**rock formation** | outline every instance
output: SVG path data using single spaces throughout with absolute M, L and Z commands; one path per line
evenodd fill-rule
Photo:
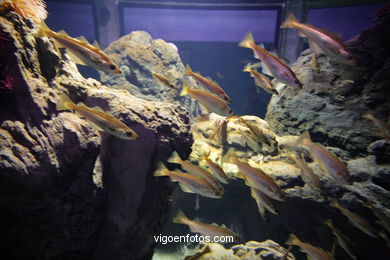
M 148 259 L 152 254 L 152 235 L 159 232 L 168 215 L 170 206 L 169 196 L 174 186 L 169 180 L 153 177 L 154 168 L 159 160 L 164 160 L 175 150 L 185 158 L 190 152 L 192 137 L 189 131 L 188 113 L 179 104 L 149 101 L 133 96 L 126 91 L 108 88 L 96 80 L 82 78 L 65 50 L 56 51 L 51 40 L 45 37 L 39 38 L 34 37 L 35 26 L 28 20 L 23 20 L 16 13 L 10 12 L 0 17 L 1 47 L 2 60 L 7 59 L 7 69 L 3 74 L 12 75 L 12 81 L 7 82 L 7 88 L 0 89 L 0 221 L 0 228 L 3 237 L 0 255 L 5 259 Z M 97 106 L 115 116 L 137 132 L 140 137 L 138 141 L 128 141 L 94 130 L 86 121 L 70 111 L 56 111 L 56 105 L 60 93 L 66 93 L 75 103 L 82 102 L 90 107 Z
M 304 52 L 298 59 L 292 67 L 304 86 L 301 91 L 290 87 L 284 90 L 281 95 L 272 97 L 268 107 L 266 119 L 277 134 L 282 135 L 290 134 L 297 135 L 301 134 L 306 130 L 310 131 L 314 139 L 328 146 L 339 147 L 355 155 L 367 152 L 367 146 L 377 138 L 377 131 L 369 120 L 362 118 L 362 115 L 370 111 L 379 119 L 386 121 L 390 113 L 390 93 L 387 87 L 390 83 L 389 72 L 389 56 L 390 32 L 389 25 L 390 17 L 389 13 L 383 13 L 375 22 L 373 27 L 362 32 L 359 38 L 348 44 L 358 60 L 358 66 L 349 66 L 340 64 L 325 56 L 318 57 L 320 72 L 315 72 L 310 64 L 311 54 L 310 50 Z
M 134 31 L 112 43 L 106 48 L 105 52 L 110 55 L 123 71 L 123 75 L 109 75 L 105 73 L 100 73 L 102 83 L 112 88 L 128 90 L 131 94 L 144 99 L 156 101 L 168 101 L 166 102 L 178 101 L 184 106 L 188 108 L 191 116 L 195 116 L 199 114 L 199 105 L 188 97 L 179 97 L 179 90 L 162 84 L 152 76 L 152 72 L 160 74 L 167 78 L 178 87 L 182 86 L 184 75 L 184 67 L 182 63 L 176 46 L 172 43 L 168 43 L 161 39 L 153 40 L 151 36 L 146 32 L 142 31 Z M 191 79 L 186 79 L 190 82 L 192 87 L 196 87 L 195 81 Z
M 265 259 L 270 260 L 295 260 L 295 257 L 284 248 L 277 243 L 271 240 L 267 240 L 263 242 L 249 241 L 244 244 L 235 245 L 228 249 L 225 249 L 222 245 L 218 244 L 209 244 L 204 247 L 199 249 L 192 257 L 198 257 L 195 259 L 204 260 L 225 260 L 223 259 L 238 260 L 242 259 L 249 260 L 261 260 Z M 185 259 L 192 259 L 191 256 L 187 256 Z
M 193 198 L 179 196 L 176 208 L 181 208 L 191 216 L 195 215 L 210 221 L 234 225 L 243 236 L 241 241 L 271 239 L 281 244 L 286 241 L 290 233 L 294 233 L 302 240 L 331 252 L 335 239 L 334 233 L 322 222 L 332 218 L 335 227 L 353 240 L 352 246 L 357 259 L 386 259 L 390 252 L 389 245 L 389 234 L 385 223 L 390 219 L 389 188 L 389 143 L 377 134 L 378 130 L 371 121 L 361 118 L 364 113 L 371 112 L 385 122 L 389 113 L 388 77 L 383 76 L 388 71 L 389 47 L 388 31 L 390 19 L 389 13 L 379 17 L 373 27 L 363 32 L 359 38 L 350 44 L 354 53 L 359 59 L 359 66 L 355 68 L 335 63 L 327 57 L 321 56 L 319 60 L 321 71 L 318 73 L 309 66 L 310 55 L 309 51 L 303 52 L 293 67 L 304 86 L 302 90 L 290 87 L 285 88 L 279 97 L 274 95 L 268 107 L 266 121 L 252 116 L 243 116 L 244 121 L 252 121 L 268 137 L 262 140 L 245 124 L 237 119 L 229 119 L 227 126 L 227 140 L 223 144 L 218 134 L 211 140 L 217 128 L 214 121 L 196 122 L 192 127 L 195 139 L 190 159 L 193 163 L 202 165 L 201 156 L 209 151 L 211 160 L 221 163 L 226 173 L 232 177 L 237 177 L 238 169 L 234 164 L 220 160 L 225 151 L 232 148 L 240 160 L 248 161 L 251 166 L 261 169 L 274 179 L 286 194 L 286 202 L 275 202 L 279 215 L 269 214 L 265 222 L 257 211 L 254 199 L 250 197 L 250 190 L 241 179 L 233 180 L 225 186 L 225 197 L 220 201 L 200 198 L 196 206 Z M 346 162 L 353 181 L 351 185 L 342 185 L 325 173 L 309 153 L 295 144 L 300 134 L 306 130 L 311 133 L 313 141 L 320 144 Z M 286 155 L 286 151 L 296 150 L 303 154 L 306 162 L 320 179 L 322 192 L 311 187 L 304 182 L 299 169 Z M 375 229 L 374 237 L 355 227 L 351 223 L 338 209 L 330 206 L 333 200 L 339 200 L 341 205 L 368 221 Z M 336 246 L 334 251 L 336 259 L 350 259 L 348 255 L 340 246 Z M 305 259 L 304 255 L 293 248 L 293 253 L 297 259 Z

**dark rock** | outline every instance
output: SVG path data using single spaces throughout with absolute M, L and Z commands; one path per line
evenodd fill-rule
M 390 78 L 383 76 L 389 74 L 389 65 L 390 54 L 389 50 L 390 40 L 389 23 L 390 17 L 386 15 L 378 18 L 373 27 L 364 31 L 356 41 L 350 43 L 350 48 L 359 61 L 358 66 L 353 67 L 336 63 L 326 56 L 319 57 L 320 73 L 315 72 L 310 65 L 311 52 L 304 52 L 292 67 L 299 79 L 304 85 L 302 91 L 288 86 L 279 96 L 274 95 L 268 107 L 266 119 L 275 132 L 280 135 L 292 134 L 297 135 L 301 134 L 307 129 L 310 133 L 314 141 L 320 142 L 327 146 L 338 147 L 355 155 L 359 153 L 366 153 L 367 146 L 377 138 L 377 129 L 372 127 L 372 122 L 361 117 L 369 111 L 385 122 L 390 114 L 389 106 L 390 100 L 390 93 L 387 87 L 390 83 Z
M 13 89 L 0 94 L 0 228 L 2 232 L 1 255 L 3 259 L 148 259 L 153 252 L 152 236 L 160 231 L 170 209 L 169 196 L 175 186 L 170 181 L 163 178 L 154 178 L 153 173 L 158 160 L 165 160 L 175 149 L 184 159 L 191 151 L 192 137 L 189 131 L 189 113 L 178 104 L 147 101 L 133 96 L 126 91 L 107 88 L 96 80 L 83 78 L 79 73 L 75 64 L 70 61 L 66 51 L 57 54 L 50 39 L 45 38 L 37 39 L 34 35 L 34 27 L 28 27 L 15 13 L 10 13 L 5 17 L 0 17 L 0 29 L 11 41 L 7 42 L 16 53 L 7 56 L 14 80 Z M 82 102 L 91 107 L 97 106 L 115 116 L 136 131 L 141 138 L 136 141 L 123 140 L 95 130 L 84 120 L 72 112 L 56 111 L 57 96 L 65 92 L 75 103 Z
M 376 162 L 379 164 L 388 164 L 390 161 L 390 143 L 386 140 L 379 140 L 370 144 L 367 149 L 368 153 L 372 154 L 376 156 Z

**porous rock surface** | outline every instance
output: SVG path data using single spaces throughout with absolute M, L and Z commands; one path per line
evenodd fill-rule
M 206 245 L 207 249 L 203 248 L 200 249 L 199 252 L 203 252 L 205 251 L 210 253 L 199 256 L 195 259 L 204 260 L 223 260 L 225 259 L 238 260 L 242 259 L 249 260 L 296 260 L 292 253 L 288 253 L 287 249 L 281 246 L 277 243 L 271 240 L 267 240 L 262 242 L 253 241 L 249 241 L 244 244 L 235 245 L 230 248 L 226 249 L 220 244 L 210 244 Z M 186 259 L 192 259 L 188 255 Z M 198 255 L 195 252 L 194 256 Z
M 110 55 L 115 63 L 119 65 L 123 73 L 122 75 L 113 75 L 100 72 L 101 82 L 109 87 L 117 89 L 125 89 L 135 96 L 154 101 L 165 101 L 169 102 L 178 101 L 189 110 L 191 116 L 195 116 L 199 113 L 200 109 L 196 102 L 188 97 L 183 97 L 179 96 L 180 90 L 165 85 L 161 83 L 152 76 L 152 72 L 162 75 L 169 79 L 171 83 L 175 84 L 177 88 L 181 88 L 184 80 L 184 68 L 176 46 L 172 43 L 168 43 L 161 39 L 153 39 L 150 34 L 144 31 L 134 31 L 111 43 L 104 51 Z M 196 88 L 196 84 L 192 78 L 187 79 L 191 86 Z
M 11 12 L 0 17 L 0 29 L 3 39 L 1 56 L 6 58 L 13 77 L 12 87 L 0 92 L 0 229 L 2 234 L 1 255 L 3 259 L 148 259 L 153 253 L 153 235 L 158 233 L 167 217 L 170 205 L 168 198 L 173 189 L 172 183 L 164 178 L 154 178 L 153 174 L 157 161 L 166 159 L 174 149 L 185 158 L 189 154 L 192 138 L 189 129 L 188 113 L 177 104 L 146 100 L 133 96 L 126 91 L 108 88 L 96 80 L 83 78 L 64 50 L 57 52 L 50 39 L 34 37 L 34 25 Z M 56 104 L 61 93 L 67 94 L 75 103 L 82 102 L 90 107 L 97 106 L 115 116 L 137 132 L 141 139 L 134 141 L 125 140 L 94 130 L 86 121 L 70 111 L 56 111 Z
M 352 67 L 337 63 L 325 56 L 319 57 L 320 73 L 313 70 L 310 64 L 310 51 L 303 52 L 292 68 L 304 85 L 302 89 L 290 87 L 285 88 L 280 95 L 274 95 L 269 104 L 265 123 L 260 119 L 243 117 L 254 121 L 258 121 L 257 125 L 265 132 L 272 131 L 274 135 L 277 149 L 273 150 L 253 135 L 247 127 L 235 119 L 229 120 L 227 128 L 227 143 L 223 144 L 218 140 L 209 140 L 217 128 L 213 122 L 201 122 L 193 126 L 195 139 L 190 160 L 201 165 L 201 155 L 208 151 L 214 162 L 221 162 L 222 152 L 232 148 L 242 161 L 248 161 L 251 166 L 261 169 L 274 179 L 282 189 L 286 196 L 286 202 L 276 202 L 279 215 L 269 214 L 265 222 L 256 210 L 256 206 L 249 189 L 242 180 L 232 180 L 225 186 L 225 198 L 221 201 L 206 202 L 211 205 L 207 210 L 200 208 L 195 214 L 220 223 L 243 223 L 236 228 L 244 234 L 241 241 L 270 239 L 283 245 L 290 233 L 294 233 L 302 240 L 331 252 L 335 239 L 331 230 L 322 222 L 327 219 L 332 219 L 335 227 L 353 240 L 351 246 L 357 259 L 386 259 L 390 253 L 389 244 L 389 231 L 381 221 L 381 217 L 388 221 L 390 217 L 389 191 L 390 187 L 389 147 L 388 142 L 378 135 L 379 129 L 369 120 L 362 118 L 364 114 L 370 112 L 379 119 L 386 122 L 390 112 L 389 88 L 390 78 L 385 76 L 389 74 L 389 32 L 390 16 L 388 12 L 382 12 L 371 29 L 366 30 L 354 41 L 349 44 L 358 61 L 358 66 Z M 352 185 L 342 185 L 325 173 L 309 153 L 296 145 L 297 137 L 305 131 L 309 131 L 314 141 L 320 144 L 346 162 L 352 178 Z M 300 171 L 285 154 L 292 150 L 302 152 L 306 162 L 320 179 L 322 187 L 322 193 L 303 182 Z M 339 200 L 341 205 L 368 221 L 376 231 L 375 237 L 370 236 L 352 225 L 340 211 L 329 204 L 335 200 Z M 238 168 L 225 161 L 222 166 L 229 176 L 237 177 Z M 334 252 L 335 259 L 350 259 L 348 255 L 340 246 L 336 246 Z M 305 259 L 304 255 L 294 248 L 292 251 L 297 259 Z M 190 214 L 195 205 L 187 202 L 188 207 L 183 209 Z M 229 212 L 228 216 L 224 215 L 217 221 L 218 212 Z M 199 205 L 205 205 L 206 201 L 199 199 Z M 369 205 L 375 205 L 375 211 Z
M 278 135 L 298 135 L 307 130 L 311 133 L 315 140 L 319 141 L 329 146 L 339 147 L 354 154 L 365 153 L 368 145 L 377 138 L 378 129 L 374 128 L 371 121 L 361 117 L 369 111 L 382 121 L 387 121 L 390 113 L 390 92 L 388 87 L 390 83 L 389 70 L 390 52 L 389 48 L 390 42 L 390 16 L 389 12 L 384 12 L 376 18 L 374 26 L 362 32 L 360 36 L 348 45 L 358 61 L 358 66 L 351 66 L 340 64 L 325 56 L 320 56 L 318 60 L 321 71 L 317 72 L 311 67 L 310 60 L 312 55 L 310 50 L 305 51 L 292 66 L 303 86 L 302 90 L 291 87 L 286 88 L 280 95 L 273 95 L 267 109 L 266 120 Z
M 329 206 L 332 201 L 339 200 L 342 206 L 364 218 L 375 227 L 378 233 L 387 234 L 375 213 L 368 206 L 373 203 L 385 216 L 390 217 L 389 182 L 390 166 L 377 163 L 377 156 L 371 154 L 366 156 L 353 156 L 340 148 L 325 147 L 346 162 L 353 181 L 352 185 L 342 185 L 322 170 L 320 166 L 306 150 L 296 145 L 298 136 L 279 136 L 273 133 L 266 121 L 254 116 L 242 116 L 245 120 L 257 122 L 258 127 L 271 138 L 269 142 L 276 145 L 277 150 L 270 150 L 270 146 L 258 138 L 241 122 L 237 119 L 228 120 L 227 131 L 227 141 L 224 145 L 218 138 L 209 140 L 216 130 L 215 123 L 211 121 L 194 123 L 192 127 L 194 136 L 193 150 L 189 159 L 194 163 L 204 167 L 204 163 L 201 159 L 202 155 L 209 153 L 209 158 L 222 166 L 226 174 L 231 178 L 228 185 L 224 185 L 226 195 L 220 200 L 212 200 L 200 197 L 196 203 L 192 194 L 181 194 L 174 196 L 175 202 L 174 208 L 182 209 L 191 216 L 196 215 L 208 221 L 223 223 L 240 234 L 241 241 L 255 240 L 260 241 L 270 239 L 282 245 L 292 232 L 304 241 L 331 252 L 334 239 L 331 230 L 322 222 L 328 219 L 332 219 L 335 226 L 346 235 L 354 240 L 353 249 L 357 259 L 366 259 L 370 257 L 381 259 L 390 252 L 384 236 L 373 237 L 369 236 L 359 229 L 355 228 L 339 210 Z M 253 167 L 261 170 L 274 179 L 286 195 L 286 202 L 275 201 L 279 215 L 268 213 L 265 221 L 260 215 L 254 200 L 250 194 L 250 190 L 243 180 L 239 178 L 237 167 L 226 159 L 222 160 L 222 153 L 227 150 L 233 150 L 239 160 L 247 162 Z M 322 186 L 321 192 L 304 182 L 299 168 L 285 155 L 290 151 L 295 151 L 303 154 L 307 164 L 319 178 Z M 339 247 L 336 247 L 335 259 L 348 259 L 348 255 Z M 304 255 L 294 249 L 293 254 L 299 259 L 305 259 Z M 226 211 L 229 214 L 219 214 Z M 201 205 L 198 210 L 196 204 Z

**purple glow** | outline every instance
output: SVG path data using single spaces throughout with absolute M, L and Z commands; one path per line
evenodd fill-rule
M 93 17 L 93 10 L 92 5 L 88 4 L 81 4 L 61 2 L 51 1 L 46 1 L 48 13 L 49 13 L 47 20 L 45 21 L 51 30 L 55 31 L 64 30 L 71 36 L 74 37 L 84 36 L 90 41 L 96 40 L 95 31 L 95 27 Z
M 277 14 L 277 10 L 197 10 L 175 9 L 141 8 L 133 8 L 123 7 L 125 34 L 138 30 L 143 30 L 151 34 L 153 38 L 161 38 L 168 41 L 173 41 L 232 42 L 237 42 L 241 40 L 247 31 L 252 31 L 256 42 L 274 42 L 276 26 Z
M 373 5 L 369 5 L 349 7 L 328 8 L 314 9 L 310 9 L 308 17 L 308 22 L 314 26 L 321 28 L 325 28 L 332 32 L 336 32 L 341 34 L 344 40 L 348 40 L 357 35 L 361 33 L 361 31 L 371 26 L 373 22 L 375 15 L 382 5 L 380 4 Z

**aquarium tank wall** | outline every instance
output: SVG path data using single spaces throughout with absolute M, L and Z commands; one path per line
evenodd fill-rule
M 390 7 L 387 1 L 287 0 L 212 0 L 208 1 L 166 0 L 2 0 L 0 6 L 0 227 L 3 238 L 0 254 L 3 259 L 170 259 L 291 259 L 389 259 L 390 213 L 390 100 L 389 85 Z

